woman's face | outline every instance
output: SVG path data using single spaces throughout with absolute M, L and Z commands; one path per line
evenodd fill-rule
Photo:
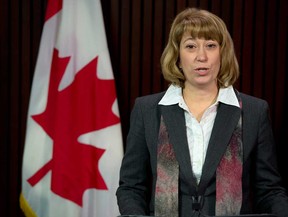
M 220 69 L 221 62 L 220 53 L 220 46 L 217 41 L 212 40 L 208 40 L 197 38 L 192 38 L 191 35 L 186 33 L 183 36 L 180 43 L 179 66 L 183 71 L 185 78 L 185 88 L 190 86 L 200 88 L 211 87 L 211 85 L 217 85 L 217 76 Z

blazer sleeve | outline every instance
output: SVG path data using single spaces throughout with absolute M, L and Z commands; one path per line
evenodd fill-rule
M 258 109 L 255 109 L 260 113 L 258 125 L 258 131 L 256 151 L 255 156 L 256 156 L 255 161 L 256 166 L 255 171 L 256 175 L 255 176 L 256 198 L 257 198 L 256 203 L 257 210 L 263 213 L 272 213 L 277 215 L 280 217 L 288 217 L 288 199 L 287 194 L 285 190 L 281 185 L 281 178 L 278 172 L 276 154 L 274 138 L 272 130 L 271 123 L 269 116 L 269 107 L 267 102 L 261 100 Z
M 148 178 L 147 176 L 149 168 L 149 150 L 148 150 L 145 138 L 144 122 L 143 119 L 141 101 L 138 97 L 136 100 L 130 116 L 130 127 L 127 138 L 125 153 L 123 158 L 121 167 L 120 172 L 120 177 L 119 186 L 116 193 L 119 210 L 122 215 L 143 215 L 147 214 L 148 210 L 147 199 L 147 186 Z

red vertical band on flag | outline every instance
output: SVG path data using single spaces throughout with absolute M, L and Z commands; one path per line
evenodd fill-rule
M 64 0 L 48 0 L 47 10 L 46 11 L 45 22 L 53 16 L 62 9 L 63 1 Z

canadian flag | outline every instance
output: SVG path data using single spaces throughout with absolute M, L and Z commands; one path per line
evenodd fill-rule
M 100 0 L 48 0 L 46 15 L 32 87 L 28 114 L 22 173 L 22 191 L 20 197 L 20 206 L 27 217 L 80 217 L 115 217 L 119 214 L 115 195 L 118 184 L 119 171 L 123 153 L 123 146 L 119 113 L 114 78 L 109 55 Z

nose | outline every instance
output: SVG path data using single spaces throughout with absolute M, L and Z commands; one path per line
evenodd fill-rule
M 196 60 L 202 62 L 207 60 L 207 54 L 204 47 L 200 46 L 202 47 L 199 47 L 196 57 Z

